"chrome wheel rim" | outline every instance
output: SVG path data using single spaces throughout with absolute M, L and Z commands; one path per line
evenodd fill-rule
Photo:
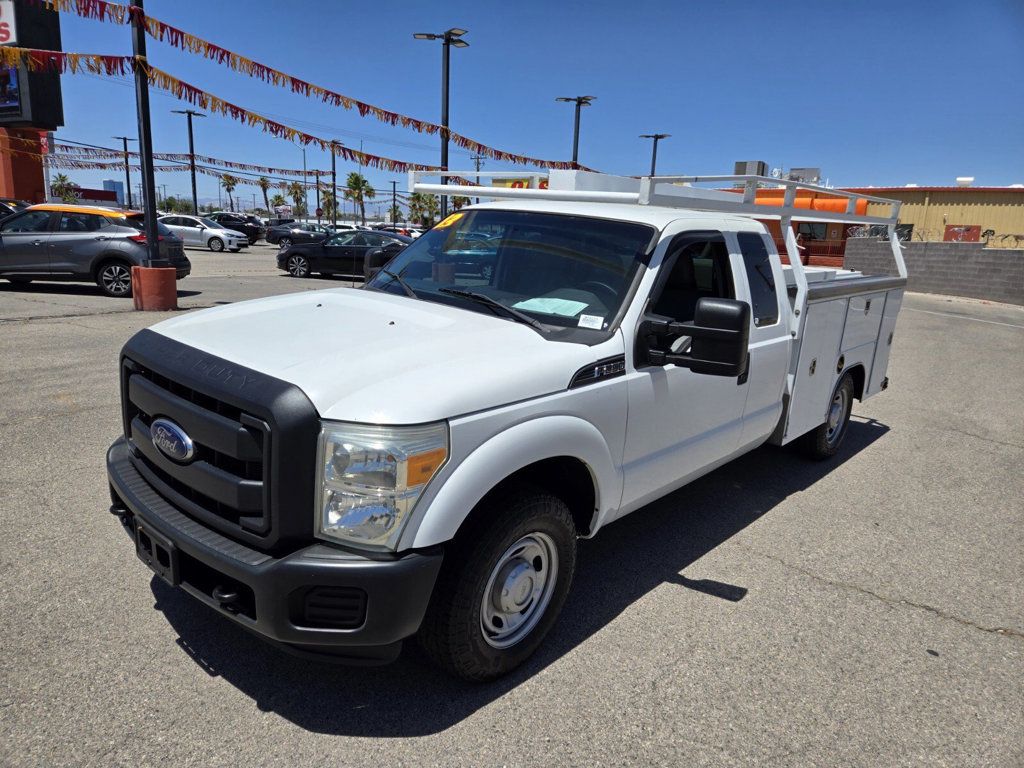
M 289 260 L 289 271 L 293 276 L 300 277 L 306 276 L 308 269 L 306 260 L 300 256 L 292 256 Z
M 121 296 L 125 295 L 130 291 L 131 283 L 131 275 L 129 270 L 122 265 L 107 265 L 101 272 L 100 279 L 105 290 L 114 295 Z
M 835 442 L 841 432 L 847 405 L 846 390 L 842 388 L 835 395 L 830 406 L 827 422 L 827 429 L 826 438 L 830 444 Z
M 558 574 L 558 555 L 553 539 L 545 533 L 535 532 L 522 537 L 505 551 L 492 569 L 483 593 L 480 620 L 482 634 L 488 645 L 500 649 L 508 648 L 519 642 L 535 628 L 544 614 L 553 594 Z

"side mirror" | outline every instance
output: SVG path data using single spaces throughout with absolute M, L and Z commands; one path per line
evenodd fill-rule
M 748 347 L 751 312 L 749 304 L 737 300 L 705 297 L 698 300 L 693 323 L 680 323 L 656 316 L 648 317 L 641 325 L 640 347 L 650 365 L 671 364 L 688 368 L 695 373 L 739 378 L 746 373 L 749 359 Z M 689 350 L 672 351 L 673 342 L 683 337 L 690 337 Z

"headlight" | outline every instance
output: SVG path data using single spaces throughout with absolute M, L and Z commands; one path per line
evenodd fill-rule
M 316 530 L 321 536 L 354 544 L 394 549 L 402 530 L 425 486 L 448 457 L 448 432 L 446 423 L 409 427 L 382 427 L 345 423 L 323 422 L 318 449 L 318 490 L 316 516 Z

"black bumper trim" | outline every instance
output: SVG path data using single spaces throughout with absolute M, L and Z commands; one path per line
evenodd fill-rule
M 231 540 L 185 516 L 150 488 L 129 460 L 127 443 L 121 438 L 107 452 L 107 466 L 115 512 L 130 531 L 135 519 L 169 540 L 183 554 L 253 591 L 255 618 L 225 609 L 209 592 L 184 580 L 180 587 L 225 617 L 277 644 L 283 644 L 306 653 L 329 654 L 342 659 L 368 658 L 383 661 L 393 658 L 401 641 L 419 630 L 443 559 L 442 552 L 413 553 L 391 559 L 373 559 L 323 544 L 314 544 L 277 559 Z M 289 613 L 293 593 L 311 586 L 342 586 L 363 588 L 367 595 L 366 618 L 362 625 L 354 629 L 332 629 L 297 626 Z

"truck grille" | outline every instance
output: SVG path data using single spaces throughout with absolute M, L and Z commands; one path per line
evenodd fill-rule
M 127 434 L 134 448 L 133 458 L 137 468 L 155 489 L 188 514 L 226 532 L 246 531 L 263 537 L 270 532 L 269 467 L 271 432 L 267 423 L 237 407 L 187 386 L 137 364 L 129 364 L 125 373 L 125 418 Z M 164 455 L 154 444 L 150 430 L 153 420 L 159 417 L 171 419 L 193 439 L 195 455 L 186 465 Z
M 265 552 L 284 552 L 312 539 L 316 452 L 321 423 L 314 405 L 299 387 L 145 329 L 134 335 L 123 348 L 121 360 L 121 391 L 123 423 L 133 466 L 155 492 L 183 514 L 231 538 Z M 194 454 L 185 461 L 175 461 L 155 446 L 150 430 L 156 418 L 166 418 L 181 428 L 193 442 Z

